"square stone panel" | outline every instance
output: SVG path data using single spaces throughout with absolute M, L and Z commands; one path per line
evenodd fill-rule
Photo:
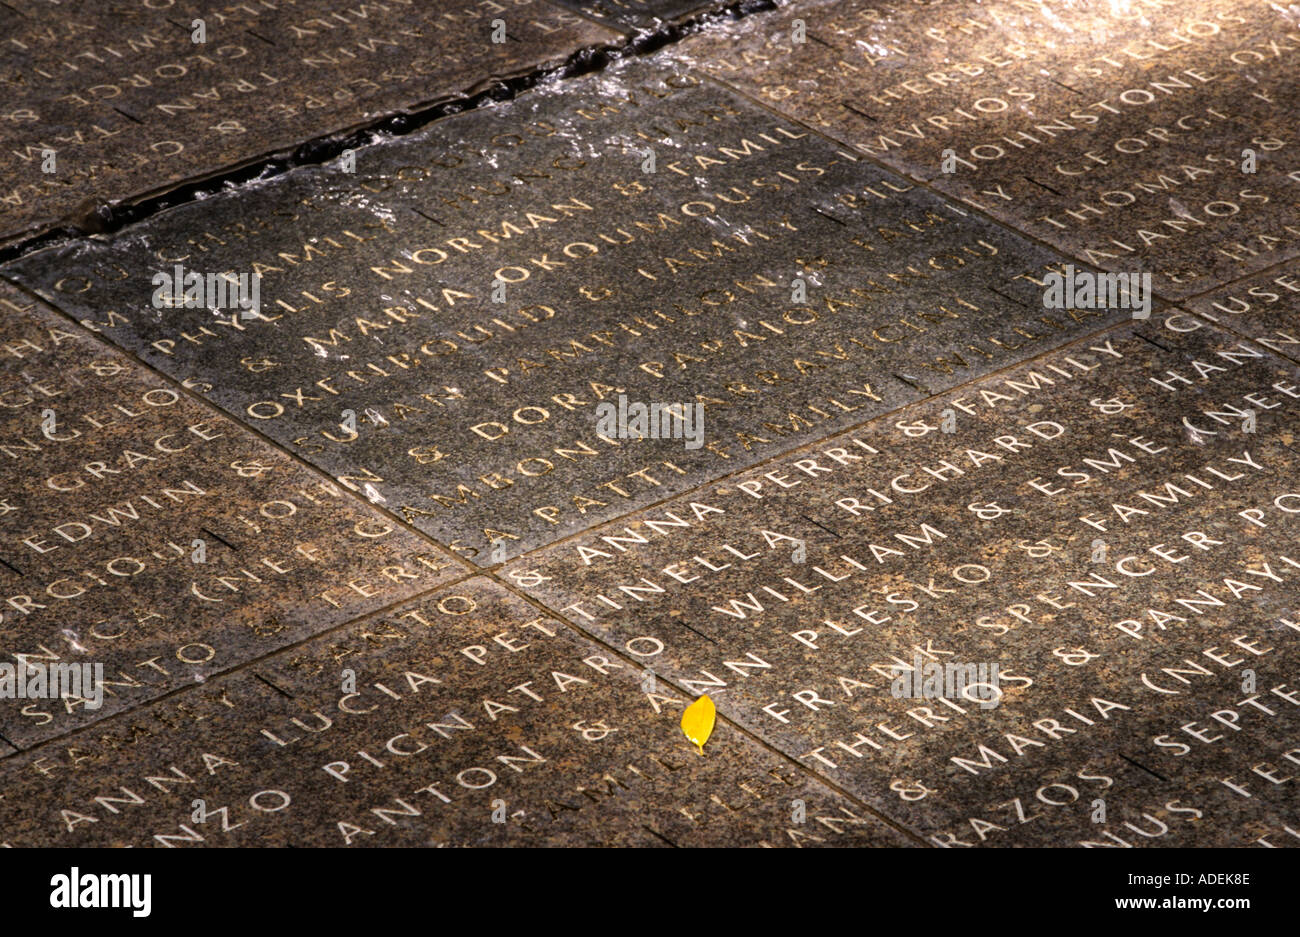
M 851 431 L 508 564 L 501 575 L 571 621 L 690 690 L 714 696 L 720 711 L 898 822 L 943 845 L 1063 845 L 1120 839 L 1152 845 L 1242 845 L 1297 818 L 1291 775 L 1300 702 L 1300 576 L 1296 435 L 1300 425 L 1300 374 L 1292 363 L 1177 311 L 1140 325 L 1116 328 Z M 973 695 L 898 679 L 949 662 L 987 683 L 998 666 L 994 706 Z M 1093 819 L 1097 798 L 1105 801 L 1107 821 Z M 1244 431 L 1246 409 L 1255 411 L 1253 431 Z
M 662 846 L 864 846 L 916 844 L 853 801 L 721 722 L 700 757 L 678 728 L 683 697 L 661 683 L 645 694 L 639 670 L 492 581 L 475 578 L 283 653 L 255 667 L 5 761 L 0 768 L 0 832 L 10 846 L 508 846 L 541 845 Z
M 110 338 L 477 563 L 489 565 L 1068 341 L 1126 317 L 1124 311 L 1044 309 L 1041 282 L 1060 258 L 702 79 L 631 62 L 588 78 L 437 122 L 419 134 L 363 149 L 353 174 L 334 166 L 298 170 L 260 185 L 161 213 L 127 232 L 28 255 L 3 269 Z M 262 311 L 244 319 L 227 310 L 155 308 L 150 278 L 180 266 L 190 271 L 259 274 Z M 704 438 L 636 438 L 599 419 L 624 396 L 629 403 L 703 406 Z
M 1292 117 L 1297 107 L 1293 60 L 1300 49 L 1300 20 L 1284 5 L 1211 0 L 1192 2 L 1087 2 L 915 4 L 910 3 L 798 2 L 744 20 L 724 32 L 701 34 L 664 53 L 691 63 L 762 101 L 1089 263 L 1114 271 L 1150 271 L 1162 296 L 1188 297 L 1295 255 L 1300 244 Z M 803 23 L 806 42 L 791 42 L 796 20 Z M 1254 172 L 1244 172 L 1246 150 L 1253 152 Z
M 19 2 L 0 7 L 4 55 L 0 71 L 5 106 L 0 123 L 0 242 L 61 222 L 75 221 L 96 205 L 132 199 L 222 171 L 314 139 L 479 90 L 495 82 L 561 64 L 579 50 L 618 39 L 616 33 L 540 0 L 514 0 L 493 13 L 492 5 L 463 0 L 433 4 L 392 2 L 353 4 L 335 0 L 305 0 L 292 4 L 243 4 L 198 0 L 161 4 L 136 0 L 64 2 L 53 17 L 47 4 Z M 506 23 L 502 42 L 493 42 L 494 20 Z M 194 42 L 194 21 L 204 22 L 204 43 Z M 46 150 L 54 151 L 53 172 L 46 172 Z
M 0 462 L 0 663 L 102 665 L 103 706 L 79 698 L 0 698 L 0 736 L 23 748 L 201 681 L 290 644 L 432 588 L 465 570 L 455 558 L 366 506 L 366 502 L 296 461 L 12 287 L 3 284 L 0 297 Z

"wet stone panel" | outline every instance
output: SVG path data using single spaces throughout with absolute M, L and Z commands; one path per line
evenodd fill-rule
M 89 664 L 102 682 L 63 692 L 27 698 L 12 683 L 0 698 L 0 736 L 23 748 L 196 682 L 447 581 L 464 569 L 454 558 L 370 509 L 356 496 L 262 442 L 238 425 L 6 285 L 0 295 L 0 463 L 0 662 L 8 667 Z
M 1296 767 L 1300 767 L 1300 575 L 1297 431 L 1300 427 L 1300 376 L 1293 363 L 1183 312 L 1122 326 L 671 501 L 508 564 L 502 575 L 575 624 L 693 693 L 709 693 L 725 715 L 936 845 L 1247 845 L 1297 826 Z
M 1298 248 L 1296 163 L 1292 153 L 1296 87 L 1291 79 L 1300 45 L 1300 23 L 1294 11 L 1277 4 L 1209 0 L 1193 4 L 1137 0 L 1120 11 L 1108 2 L 934 4 L 798 3 L 689 40 L 668 54 L 682 57 L 772 106 L 1088 262 L 1116 272 L 1149 271 L 1163 296 L 1187 297 L 1294 255 Z M 806 41 L 792 42 L 799 21 Z
M 385 116 L 478 90 L 496 81 L 562 63 L 580 49 L 617 39 L 617 33 L 539 0 L 518 0 L 496 5 L 460 0 L 430 4 L 393 0 L 361 5 L 332 0 L 243 4 L 186 0 L 165 5 L 141 0 L 66 2 L 54 17 L 46 4 L 18 2 L 0 7 L 4 112 L 0 116 L 0 242 L 29 230 L 79 218 L 94 206 L 150 193 Z M 201 19 L 204 42 L 195 42 Z
M 353 175 L 332 166 L 295 171 L 264 185 L 160 214 L 126 234 L 29 255 L 4 270 L 112 339 L 479 564 L 502 560 L 1118 321 L 1125 311 L 1044 309 L 1042 279 L 1059 257 L 938 198 L 709 83 L 631 63 L 596 76 L 438 122 L 419 135 L 361 150 Z M 150 277 L 176 268 L 260 275 L 261 312 L 152 307 Z M 656 427 L 637 424 L 635 406 L 661 408 Z
M 52 744 L 3 762 L 0 834 L 11 845 L 103 845 L 181 848 L 262 845 L 326 846 L 701 845 L 843 846 L 908 845 L 918 842 L 722 722 L 701 756 L 678 729 L 682 695 L 641 673 L 635 662 L 600 648 L 496 583 L 476 578 L 338 631 L 184 695 L 105 722 L 78 736 L 75 748 Z

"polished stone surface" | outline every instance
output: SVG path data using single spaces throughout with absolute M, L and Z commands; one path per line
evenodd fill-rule
M 361 150 L 355 175 L 334 167 L 299 170 L 260 186 L 163 213 L 120 235 L 29 255 L 2 269 L 348 485 L 371 485 L 386 507 L 482 566 L 497 562 L 1123 319 L 1125 310 L 1045 310 L 1041 280 L 1060 258 L 704 81 L 632 62 L 565 86 L 438 122 L 417 135 Z M 201 270 L 245 271 L 261 275 L 262 314 L 237 329 L 211 329 L 203 309 L 155 311 L 147 306 L 147 272 L 175 263 Z M 598 424 L 597 406 L 622 397 L 633 403 L 703 404 L 706 433 L 699 440 L 614 438 Z M 356 416 L 356 428 L 340 428 L 347 410 Z
M 1298 98 L 1292 77 L 1300 33 L 1294 8 L 1233 0 L 1097 2 L 884 3 L 792 2 L 778 11 L 748 18 L 732 29 L 700 35 L 664 52 L 728 82 L 781 111 L 1087 262 L 1115 271 L 1151 271 L 1162 296 L 1187 297 L 1297 254 L 1300 248 L 1295 163 L 1288 155 Z M 806 42 L 792 43 L 795 20 L 803 22 Z M 1246 172 L 1245 150 L 1253 151 L 1253 172 Z
M 541 0 L 512 0 L 507 6 L 459 0 L 434 4 L 391 2 L 356 4 L 330 0 L 239 3 L 199 0 L 162 4 L 140 0 L 72 0 L 60 4 L 56 15 L 44 2 L 19 0 L 0 6 L 0 84 L 5 102 L 0 128 L 0 242 L 59 223 L 83 223 L 93 207 L 150 194 L 385 117 L 478 91 L 496 82 L 562 64 L 579 50 L 616 41 L 619 34 Z M 43 171 L 45 150 L 55 151 L 54 172 Z M 196 20 L 204 21 L 204 43 L 194 42 Z M 493 42 L 497 20 L 506 27 Z
M 1296 554 L 1295 434 L 1300 425 L 1300 375 L 1293 365 L 1179 312 L 1101 335 L 768 464 L 508 564 L 503 576 L 585 630 L 636 655 L 668 678 L 714 697 L 722 713 L 899 822 L 942 844 L 1069 844 L 1167 827 L 1148 844 L 1244 845 L 1245 824 L 1295 818 L 1295 798 L 1279 778 L 1295 758 L 1296 666 L 1300 659 L 1300 554 Z M 999 666 L 997 706 L 949 693 L 946 699 L 895 696 L 892 682 L 919 661 Z M 1096 798 L 1106 800 L 1109 821 L 1093 821 Z M 1222 782 L 1231 777 L 1258 796 L 1247 799 Z M 1016 799 L 1036 823 L 1016 822 Z M 1257 415 L 1251 433 L 1237 410 Z
M 346 627 L 187 694 L 185 712 L 170 699 L 141 714 L 115 718 L 71 738 L 1 762 L 0 827 L 7 845 L 222 846 L 505 846 L 540 845 L 667 846 L 837 846 L 910 845 L 916 842 L 723 723 L 718 726 L 701 757 L 677 728 L 684 701 L 680 693 L 588 641 L 496 583 L 476 578 L 370 620 Z
M 103 664 L 103 706 L 66 694 L 64 699 L 0 698 L 0 737 L 24 747 L 189 686 L 334 626 L 432 588 L 466 571 L 455 558 L 367 507 L 365 501 L 305 467 L 75 325 L 8 287 L 0 287 L 0 455 L 4 468 L 0 499 L 0 661 Z

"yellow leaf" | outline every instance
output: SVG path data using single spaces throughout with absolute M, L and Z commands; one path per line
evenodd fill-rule
M 704 755 L 703 746 L 709 738 L 715 725 L 716 715 L 716 708 L 709 696 L 703 695 L 684 710 L 680 726 L 688 739 L 699 748 L 699 754 Z

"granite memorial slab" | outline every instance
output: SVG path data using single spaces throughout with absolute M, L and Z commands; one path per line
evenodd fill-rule
M 439 121 L 415 135 L 359 150 L 354 174 L 335 166 L 301 168 L 258 186 L 163 212 L 124 232 L 27 255 L 2 269 L 85 323 L 481 566 L 494 563 L 1081 336 L 1133 314 L 1120 308 L 1044 308 L 1043 282 L 1062 263 L 1057 256 L 703 80 L 629 61 L 595 76 Z M 152 308 L 149 278 L 175 269 L 248 275 L 260 283 L 261 309 L 215 324 L 207 308 Z M 654 406 L 681 417 L 634 430 L 626 414 Z
M 1176 310 L 1141 324 L 1117 327 L 998 374 L 506 564 L 502 577 L 597 638 L 623 650 L 690 691 L 713 695 L 720 712 L 936 845 L 1246 845 L 1297 823 L 1294 777 L 1300 660 L 1300 553 L 1297 549 L 1296 432 L 1300 425 L 1300 371 L 1269 351 Z
M 314 634 L 433 588 L 467 571 L 456 558 L 369 507 L 366 501 L 280 452 L 226 417 L 8 285 L 0 285 L 0 580 L 0 737 L 23 748 L 196 683 Z M 83 683 L 54 682 L 57 667 L 75 669 Z
M 1300 178 L 1290 149 L 1297 103 L 1293 60 L 1300 43 L 1295 10 L 1276 3 L 1241 4 L 1231 0 L 1100 2 L 869 3 L 798 2 L 689 39 L 665 54 L 691 63 L 772 107 L 1088 263 L 1116 272 L 1150 272 L 1160 296 L 1189 297 L 1297 254 L 1297 194 Z
M 332 0 L 225 2 L 218 0 L 77 0 L 58 4 L 57 14 L 44 2 L 15 2 L 0 6 L 0 82 L 6 102 L 0 117 L 0 243 L 60 223 L 78 223 L 95 207 L 165 191 L 182 182 L 216 174 L 315 139 L 483 90 L 492 84 L 561 65 L 578 51 L 616 41 L 619 34 L 540 0 L 485 3 L 467 0 L 429 4 L 398 0 L 356 4 Z
M 540 845 L 667 846 L 863 846 L 919 844 L 797 766 L 721 721 L 701 756 L 678 728 L 683 696 L 662 682 L 647 681 L 633 661 L 601 648 L 495 582 L 474 578 L 302 645 L 184 694 L 185 710 L 171 698 L 0 762 L 0 840 L 11 846 L 124 846 L 184 848 L 232 846 L 507 846 Z

